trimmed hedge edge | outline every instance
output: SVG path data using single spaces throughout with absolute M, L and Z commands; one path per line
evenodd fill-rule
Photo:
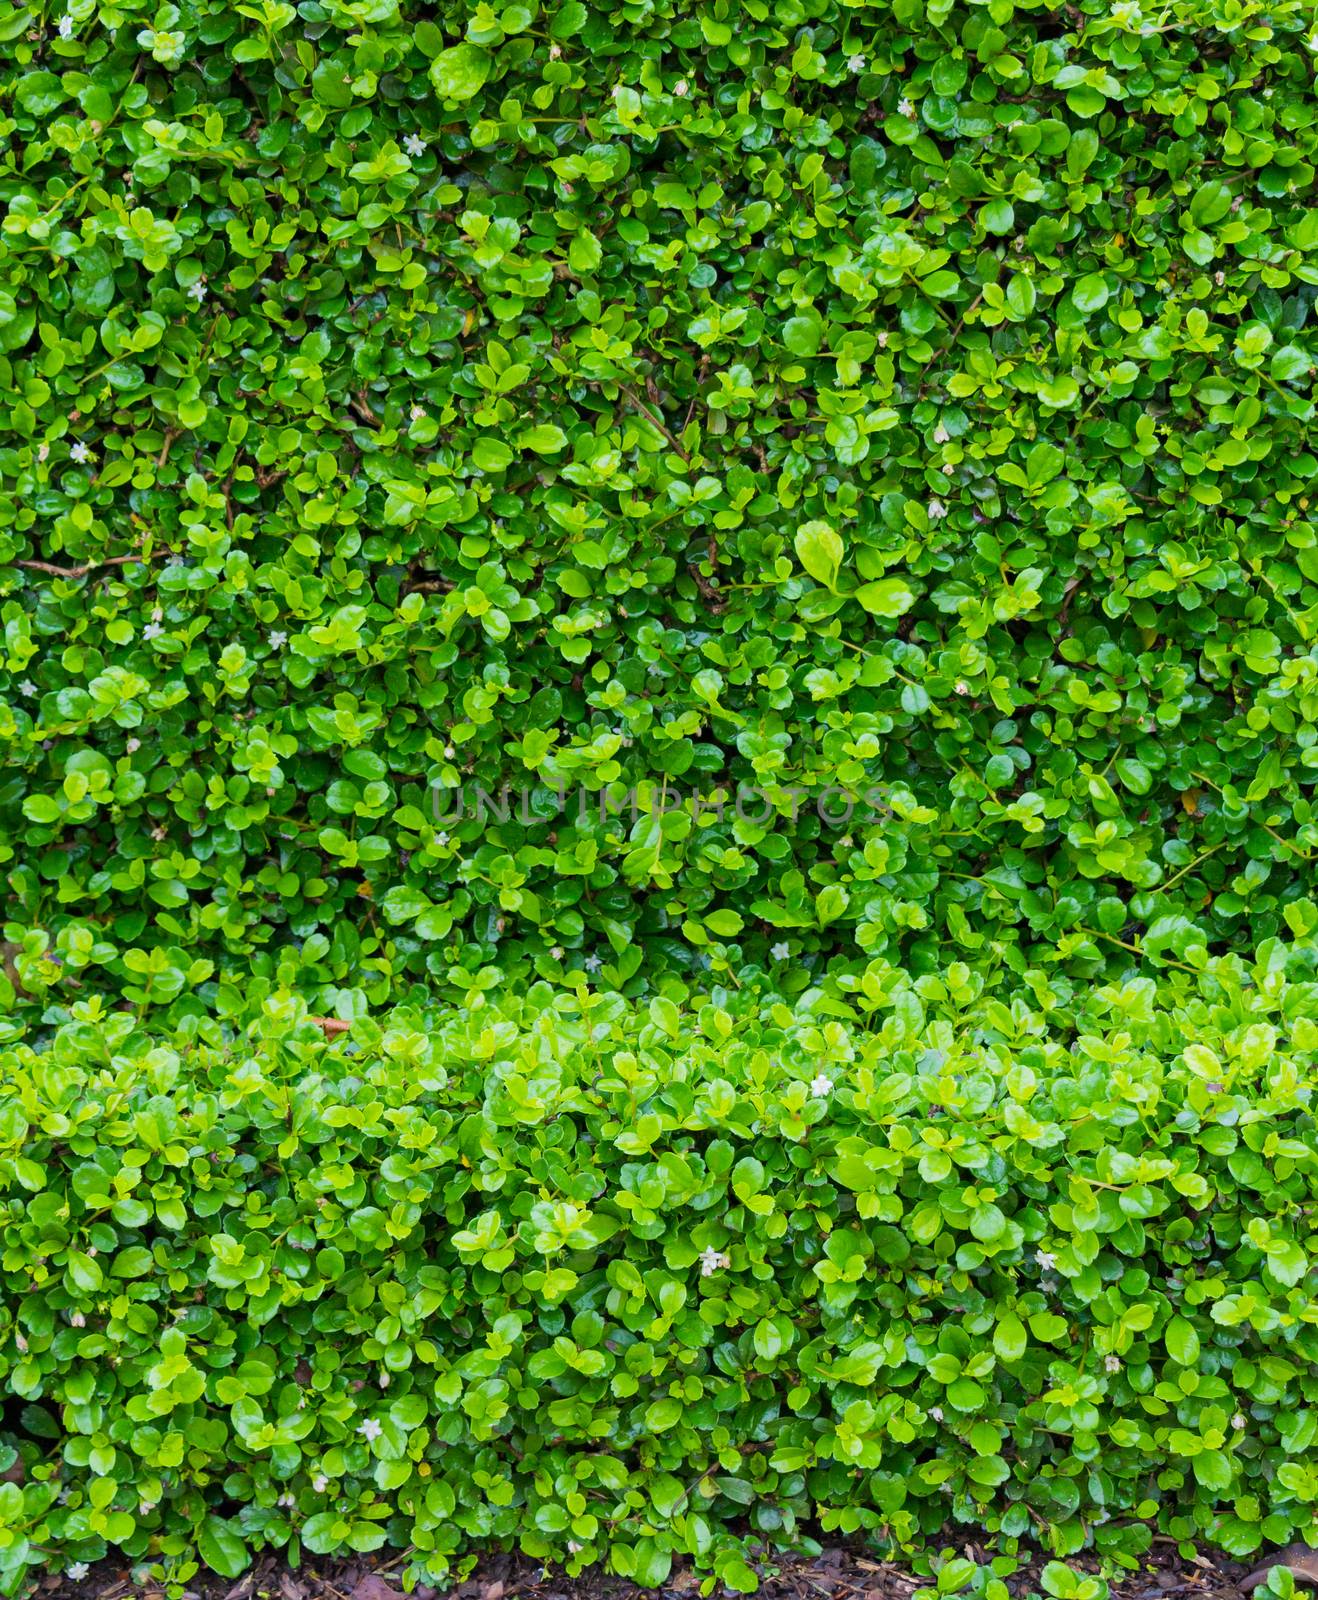
M 464 1553 L 494 1545 L 659 1583 L 679 1553 L 736 1590 L 754 1588 L 753 1554 L 854 1534 L 909 1552 L 964 1522 L 1006 1553 L 1028 1536 L 1062 1558 L 1086 1548 L 1129 1566 L 1158 1531 L 1247 1554 L 1266 1542 L 1318 1534 L 1314 1268 L 1316 947 L 1269 943 L 1253 963 L 1224 958 L 1159 986 L 1139 976 L 1092 989 L 1066 1013 L 978 992 L 960 964 L 882 995 L 867 1021 L 757 1004 L 718 989 L 692 1008 L 547 987 L 438 1017 L 401 1009 L 329 1036 L 296 997 L 268 995 L 238 1027 L 208 1020 L 165 1038 L 92 999 L 38 1048 L 19 1041 L 0 1057 L 0 1373 L 11 1395 L 1 1453 L 0 1570 L 8 1593 L 36 1566 L 92 1561 L 114 1546 L 168 1580 L 206 1564 L 236 1575 L 255 1552 L 411 1547 L 410 1576 L 440 1578 Z

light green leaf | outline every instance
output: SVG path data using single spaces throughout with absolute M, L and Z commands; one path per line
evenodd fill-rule
M 479 92 L 487 80 L 491 69 L 491 59 L 487 51 L 473 44 L 464 42 L 446 49 L 430 64 L 430 79 L 437 93 L 448 100 L 461 102 L 471 99 Z
M 794 547 L 803 567 L 817 581 L 830 589 L 834 588 L 844 553 L 843 541 L 831 525 L 820 520 L 811 520 L 798 529 L 794 539 Z

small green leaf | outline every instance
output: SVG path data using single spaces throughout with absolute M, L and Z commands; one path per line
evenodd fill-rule
M 484 472 L 498 473 L 506 469 L 513 459 L 513 450 L 502 440 L 486 437 L 478 440 L 473 448 L 472 457 L 474 464 Z
M 469 100 L 479 92 L 487 80 L 491 69 L 491 59 L 487 51 L 470 43 L 464 42 L 445 49 L 432 63 L 429 70 L 431 81 L 437 93 L 446 99 L 459 102 Z
M 208 1567 L 222 1577 L 234 1578 L 241 1574 L 249 1564 L 250 1556 L 244 1541 L 228 1522 L 214 1515 L 205 1518 L 197 1534 L 197 1551 Z
M 843 541 L 831 525 L 819 520 L 812 520 L 802 525 L 794 537 L 794 547 L 803 567 L 817 581 L 830 589 L 834 588 L 844 553 Z
M 856 597 L 867 611 L 873 615 L 889 618 L 895 618 L 908 612 L 915 602 L 915 593 L 904 579 L 891 578 L 874 581 L 863 585 L 856 590 Z
M 539 424 L 521 433 L 518 444 L 524 448 L 530 449 L 540 454 L 554 454 L 564 449 L 568 442 L 567 436 L 561 428 L 554 424 Z
M 1183 1367 L 1193 1367 L 1198 1360 L 1200 1349 L 1200 1340 L 1192 1325 L 1185 1318 L 1177 1316 L 1170 1321 L 1164 1333 L 1164 1338 L 1167 1349 L 1173 1360 Z

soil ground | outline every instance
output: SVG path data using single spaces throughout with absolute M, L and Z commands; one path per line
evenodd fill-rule
M 401 1575 L 405 1558 L 352 1558 L 346 1561 L 312 1560 L 295 1571 L 273 1558 L 260 1560 L 236 1581 L 200 1574 L 187 1591 L 198 1600 L 402 1600 Z M 660 1590 L 645 1590 L 596 1569 L 574 1578 L 512 1556 L 493 1555 L 469 1578 L 447 1590 L 416 1589 L 417 1600 L 699 1600 L 700 1576 L 678 1567 Z M 861 1552 L 837 1547 L 813 1559 L 781 1558 L 764 1566 L 758 1600 L 906 1600 L 930 1583 L 897 1565 L 872 1559 Z M 1187 1559 L 1172 1545 L 1156 1545 L 1139 1570 L 1111 1581 L 1111 1600 L 1242 1600 L 1262 1561 L 1246 1565 L 1205 1554 Z M 123 1564 L 106 1561 L 75 1583 L 58 1574 L 37 1580 L 30 1593 L 35 1600 L 165 1600 L 159 1591 L 135 1586 Z M 1046 1557 L 1025 1564 L 1006 1581 L 1013 1596 L 1041 1592 L 1037 1574 Z M 968 1545 L 963 1553 L 974 1558 L 983 1554 Z

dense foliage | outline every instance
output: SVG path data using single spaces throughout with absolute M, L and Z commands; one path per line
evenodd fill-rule
M 790 989 L 878 954 L 921 969 L 949 944 L 978 966 L 1019 968 L 1043 949 L 1081 980 L 1120 970 L 1130 953 L 1192 961 L 1317 921 L 1298 870 L 1318 848 L 1311 794 L 1318 704 L 1318 550 L 1311 516 L 1315 266 L 1313 9 L 1299 0 L 1092 0 L 1068 6 L 767 0 L 401 7 L 393 0 L 13 7 L 0 29 L 0 380 L 7 431 L 0 457 L 0 736 L 10 978 L 21 1002 L 53 1016 L 90 988 L 177 1010 L 214 1004 L 221 979 L 277 974 L 338 1014 L 593 968 L 637 994 L 730 971 Z M 558 818 L 550 793 L 611 785 L 769 791 L 768 811 Z M 431 787 L 539 785 L 507 826 L 434 823 Z M 882 794 L 882 817 L 848 836 L 791 796 L 837 784 Z
M 294 996 L 268 995 L 236 1034 L 211 1022 L 169 1038 L 89 1002 L 44 1051 L 11 1045 L 3 1052 L 0 1371 L 23 1434 L 24 1485 L 0 1485 L 0 1571 L 14 1578 L 52 1552 L 90 1561 L 110 1542 L 182 1582 L 194 1549 L 222 1572 L 238 1572 L 252 1550 L 413 1547 L 411 1573 L 437 1576 L 468 1546 L 506 1541 L 575 1570 L 607 1551 L 615 1569 L 652 1583 L 685 1551 L 736 1589 L 754 1586 L 748 1557 L 821 1533 L 864 1531 L 907 1550 L 958 1524 L 1007 1548 L 1027 1534 L 1064 1557 L 1085 1547 L 1128 1561 L 1159 1531 L 1244 1552 L 1318 1530 L 1318 1307 L 1314 1301 L 1318 946 L 1271 944 L 1251 963 L 1215 959 L 1206 975 L 1097 985 L 1071 1020 L 985 995 L 964 965 L 896 987 L 873 1027 L 720 995 L 689 1014 L 657 997 L 641 1011 L 614 994 L 536 986 L 515 1005 L 367 1018 L 331 1042 Z
M 952 1524 L 1130 1559 L 1157 1529 L 1242 1551 L 1318 1528 L 1314 1271 L 1318 604 L 1314 422 L 1318 24 L 1307 0 L 1087 0 L 1052 8 L 1009 0 L 492 0 L 424 8 L 387 0 L 60 0 L 0 15 L 0 864 L 5 884 L 0 1031 L 0 1587 L 118 1545 L 178 1589 L 194 1557 L 235 1572 L 253 1550 L 415 1546 L 414 1574 L 493 1542 L 656 1580 L 675 1551 L 744 1588 L 755 1551 L 853 1531 L 910 1551 Z M 508 817 L 472 814 L 471 797 L 510 785 Z M 1056 1569 L 1056 1600 L 1099 1594 Z

